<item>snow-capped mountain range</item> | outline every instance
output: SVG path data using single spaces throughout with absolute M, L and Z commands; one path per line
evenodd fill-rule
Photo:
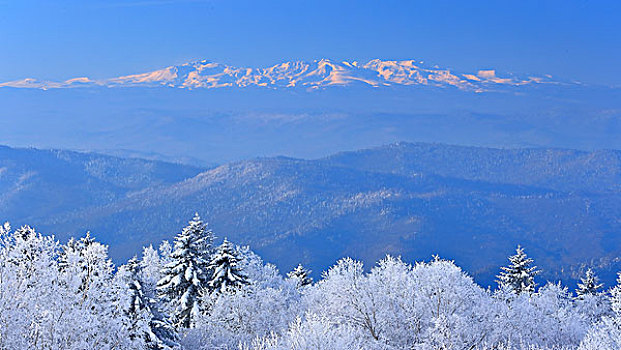
M 462 90 L 480 92 L 496 89 L 502 87 L 557 83 L 550 76 L 521 78 L 514 76 L 498 76 L 494 69 L 480 70 L 475 73 L 461 73 L 435 66 L 426 66 L 422 61 L 410 60 L 386 60 L 374 59 L 364 63 L 353 61 L 345 61 L 337 62 L 325 59 L 310 62 L 298 61 L 285 62 L 266 68 L 258 68 L 236 67 L 204 60 L 173 66 L 150 72 L 101 80 L 95 80 L 85 77 L 75 78 L 60 82 L 36 80 L 32 78 L 0 83 L 0 87 L 28 88 L 47 89 L 98 86 L 111 87 L 167 87 L 192 89 L 238 87 L 294 88 L 317 89 L 333 86 L 345 86 L 358 85 L 374 87 L 397 86 L 420 86 L 452 87 Z

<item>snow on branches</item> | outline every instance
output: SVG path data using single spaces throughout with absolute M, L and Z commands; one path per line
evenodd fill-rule
M 0 227 L 0 349 L 173 349 L 312 350 L 483 349 L 621 349 L 621 276 L 616 286 L 604 292 L 593 270 L 588 270 L 578 284 L 575 297 L 561 284 L 548 283 L 537 289 L 534 278 L 537 271 L 520 246 L 499 275 L 500 289 L 484 289 L 453 262 L 436 257 L 427 262 L 408 263 L 397 257 L 387 256 L 370 269 L 350 258 L 341 259 L 314 284 L 309 271 L 300 265 L 284 278 L 273 265 L 265 263 L 247 247 L 237 247 L 226 239 L 214 250 L 214 236 L 197 214 L 175 238 L 172 246 L 165 241 L 157 248 L 150 246 L 143 249 L 142 256 L 116 268 L 108 256 L 108 248 L 90 235 L 61 244 L 51 236 L 46 236 L 27 226 L 12 230 L 8 224 Z

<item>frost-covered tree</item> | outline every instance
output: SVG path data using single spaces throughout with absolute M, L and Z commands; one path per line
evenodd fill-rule
M 295 280 L 298 285 L 298 286 L 302 287 L 313 284 L 313 280 L 310 276 L 311 271 L 306 269 L 301 265 L 303 264 L 298 264 L 298 266 L 287 274 L 287 277 L 292 280 Z
M 534 278 L 538 273 L 536 266 L 531 266 L 534 260 L 528 258 L 522 247 L 519 244 L 516 250 L 516 254 L 508 258 L 510 262 L 509 266 L 505 267 L 501 267 L 502 271 L 497 277 L 498 281 L 500 287 L 510 290 L 518 294 L 525 292 L 530 293 L 535 292 L 536 285 Z
M 126 265 L 121 266 L 117 272 L 116 277 L 122 288 L 123 311 L 129 322 L 126 326 L 129 332 L 130 339 L 135 340 L 139 340 L 147 349 L 159 350 L 170 349 L 177 345 L 176 340 L 177 337 L 174 329 L 167 319 L 156 309 L 157 305 L 153 299 L 148 298 L 143 287 L 143 281 L 141 275 L 141 267 L 138 259 L 135 257 L 128 261 Z
M 149 339 L 150 331 L 149 322 L 150 318 L 150 312 L 147 301 L 144 295 L 143 290 L 142 283 L 139 276 L 139 263 L 136 257 L 135 257 L 119 268 L 115 276 L 115 281 L 119 290 L 119 305 L 126 321 L 125 326 L 128 332 L 130 340 L 146 343 Z
M 524 348 L 532 347 L 547 348 L 575 349 L 588 329 L 588 325 L 573 305 L 573 298 L 567 289 L 559 284 L 548 283 L 536 292 L 517 294 L 510 290 L 498 290 L 495 295 L 494 311 L 486 322 L 492 326 L 492 341 L 490 346 L 497 343 L 517 345 L 522 344 Z
M 246 275 L 249 283 L 239 290 L 223 293 L 216 291 L 211 294 L 204 294 L 202 303 L 207 309 L 195 328 L 188 331 L 182 340 L 184 348 L 199 349 L 238 349 L 240 344 L 250 344 L 254 339 L 273 335 L 279 337 L 286 333 L 292 321 L 303 312 L 301 306 L 301 294 L 295 284 L 283 278 L 274 265 L 266 264 L 255 254 L 246 247 L 238 249 L 240 260 L 239 265 Z
M 595 324 L 601 321 L 603 316 L 609 316 L 612 311 L 610 305 L 610 301 L 604 292 L 600 291 L 604 284 L 599 283 L 599 279 L 595 274 L 591 268 L 586 270 L 585 274 L 578 283 L 575 293 L 576 295 L 574 302 L 575 310 L 591 324 Z
M 177 328 L 192 328 L 200 314 L 199 296 L 202 290 L 206 288 L 209 280 L 210 272 L 208 266 L 209 258 L 212 252 L 213 234 L 196 214 L 186 227 L 175 237 L 173 250 L 170 254 L 170 262 L 163 267 L 162 277 L 157 286 L 159 297 L 168 303 L 168 309 L 173 325 Z
M 141 348 L 141 343 L 132 341 L 124 325 L 128 323 L 118 307 L 121 294 L 112 281 L 113 266 L 107 256 L 107 247 L 89 238 L 89 244 L 81 245 L 85 240 L 73 241 L 74 249 L 63 249 L 59 257 L 59 244 L 52 236 L 43 236 L 30 227 L 24 227 L 11 233 L 3 232 L 0 244 L 0 349 L 132 349 Z M 59 260 L 63 261 L 63 267 L 59 268 Z
M 78 240 L 70 239 L 68 243 L 62 246 L 59 261 L 59 268 L 69 286 L 82 296 L 83 300 L 91 299 L 94 302 L 109 298 L 110 291 L 105 287 L 109 287 L 113 276 L 114 266 L 108 255 L 108 247 L 98 242 L 87 231 L 86 235 Z
M 575 292 L 578 298 L 582 298 L 587 295 L 596 295 L 600 293 L 600 289 L 603 287 L 603 283 L 599 283 L 599 278 L 595 274 L 591 268 L 586 270 L 585 274 L 577 284 L 577 288 Z
M 144 285 L 144 293 L 149 297 L 155 297 L 154 293 L 157 283 L 162 277 L 161 273 L 164 266 L 164 262 L 157 250 L 151 245 L 144 247 L 142 251 L 142 256 L 139 262 L 140 272 L 140 276 Z
M 158 249 L 160 258 L 163 265 L 165 265 L 171 261 L 171 256 L 173 249 L 173 248 L 169 241 L 165 240 L 159 245 Z M 213 235 L 211 232 L 211 239 L 213 242 Z
M 300 288 L 300 282 L 308 278 L 308 272 L 300 266 L 284 278 L 273 265 L 266 264 L 247 247 L 237 248 L 226 240 L 215 252 L 211 252 L 212 235 L 197 217 L 175 239 L 174 249 L 164 243 L 159 251 L 150 246 L 143 249 L 142 260 L 132 259 L 117 269 L 107 255 L 108 248 L 89 235 L 62 245 L 51 236 L 46 236 L 27 226 L 12 231 L 8 223 L 0 227 L 0 349 L 124 349 L 167 350 L 195 349 L 292 350 L 318 349 L 399 350 L 475 349 L 518 350 L 588 350 L 621 349 L 621 274 L 616 286 L 604 294 L 594 273 L 588 270 L 578 286 L 575 297 L 559 283 L 548 283 L 535 291 L 533 277 L 536 271 L 520 246 L 509 267 L 503 268 L 501 288 L 493 292 L 483 289 L 453 262 L 436 258 L 429 262 L 408 263 L 389 255 L 370 270 L 364 270 L 362 263 L 348 258 L 341 259 L 316 282 Z
M 63 293 L 58 283 L 58 273 L 55 259 L 59 244 L 51 237 L 42 236 L 29 226 L 22 227 L 12 232 L 9 225 L 5 224 L 0 230 L 0 349 L 25 349 L 39 347 L 52 347 L 66 343 L 52 330 L 60 329 L 64 332 L 68 331 L 67 325 L 59 314 L 64 306 Z
M 604 316 L 600 322 L 594 325 L 594 326 L 585 337 L 580 346 L 579 350 L 593 350 L 616 349 L 621 349 L 621 272 L 617 279 L 617 285 L 610 290 L 610 303 L 612 311 L 612 314 L 608 316 Z
M 484 342 L 491 327 L 483 321 L 488 311 L 490 299 L 484 290 L 478 286 L 460 269 L 451 262 L 436 258 L 430 263 L 418 263 L 413 267 L 400 259 L 388 256 L 377 264 L 369 273 L 365 273 L 361 263 L 348 258 L 342 259 L 325 273 L 323 278 L 305 292 L 304 304 L 308 305 L 307 312 L 331 321 L 335 327 L 347 326 L 355 329 L 356 337 L 371 349 L 434 349 L 441 341 L 448 348 L 475 348 Z M 447 337 L 431 339 L 438 332 L 442 332 Z
M 222 244 L 217 249 L 215 253 L 212 257 L 209 266 L 209 270 L 213 272 L 208 284 L 210 291 L 220 292 L 224 292 L 228 290 L 235 290 L 240 288 L 244 285 L 248 283 L 247 277 L 241 269 L 239 265 L 240 259 L 236 250 L 230 242 L 225 238 Z

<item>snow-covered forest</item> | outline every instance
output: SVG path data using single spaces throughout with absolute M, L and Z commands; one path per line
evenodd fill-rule
M 360 262 L 347 258 L 338 261 L 315 282 L 302 265 L 284 275 L 246 247 L 239 247 L 226 240 L 216 246 L 213 234 L 197 215 L 170 243 L 165 241 L 157 248 L 150 246 L 121 266 L 115 266 L 108 256 L 107 247 L 89 235 L 63 244 L 28 227 L 11 229 L 7 223 L 0 230 L 0 349 L 239 349 L 243 350 L 292 349 L 574 349 L 621 349 L 621 277 L 618 285 L 605 289 L 592 270 L 587 270 L 575 291 L 556 283 L 541 283 L 536 277 L 539 269 L 520 246 L 505 266 L 498 268 L 498 290 L 484 289 L 451 261 L 437 257 L 425 262 L 406 262 L 397 257 L 388 256 L 372 267 L 365 268 Z

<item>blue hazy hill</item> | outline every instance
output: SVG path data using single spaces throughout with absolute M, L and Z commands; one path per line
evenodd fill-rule
M 606 282 L 612 283 L 621 251 L 621 209 L 618 204 L 621 199 L 621 152 L 610 150 L 588 152 L 564 149 L 502 149 L 426 144 L 399 143 L 381 147 L 337 154 L 325 158 L 306 160 L 283 157 L 260 158 L 229 163 L 210 169 L 170 163 L 61 151 L 2 148 L 0 160 L 3 219 L 10 220 L 14 225 L 27 223 L 63 239 L 90 230 L 95 237 L 110 245 L 113 257 L 119 261 L 139 252 L 141 246 L 171 238 L 196 211 L 203 215 L 220 238 L 226 237 L 240 244 L 249 244 L 266 258 L 287 271 L 300 261 L 318 273 L 342 256 L 351 256 L 371 263 L 387 253 L 401 255 L 408 259 L 428 259 L 433 253 L 455 260 L 484 284 L 489 284 L 517 243 L 523 244 L 543 270 L 543 279 L 573 281 L 587 265 L 600 270 Z

